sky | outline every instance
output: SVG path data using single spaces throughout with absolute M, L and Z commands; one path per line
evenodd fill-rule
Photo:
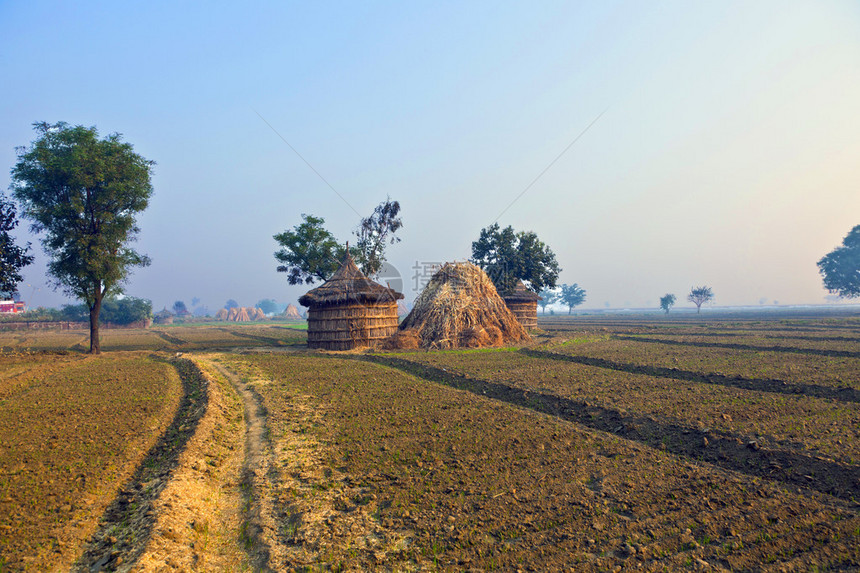
M 126 286 L 127 294 L 151 299 L 156 309 L 196 298 L 213 313 L 231 298 L 248 307 L 265 298 L 294 303 L 309 287 L 291 286 L 276 269 L 274 235 L 299 224 L 303 213 L 320 216 L 340 241 L 350 240 L 358 221 L 388 196 L 400 202 L 404 226 L 387 257 L 402 277 L 407 301 L 415 297 L 426 268 L 440 262 L 467 259 L 482 228 L 494 223 L 536 233 L 555 253 L 562 270 L 559 280 L 587 290 L 586 308 L 657 307 L 662 294 L 676 293 L 679 307 L 692 286 L 710 285 L 717 305 L 820 304 L 827 296 L 815 263 L 860 222 L 860 3 L 853 1 L 482 2 L 37 2 L 0 2 L 0 186 L 7 190 L 18 147 L 34 141 L 33 121 L 96 126 L 101 135 L 117 132 L 141 155 L 155 162 L 151 204 L 140 216 L 137 249 L 153 259 L 150 267 L 135 270 Z M 32 307 L 71 303 L 45 276 L 46 256 L 23 222 L 18 237 L 33 242 L 37 262 L 26 268 L 20 295 Z

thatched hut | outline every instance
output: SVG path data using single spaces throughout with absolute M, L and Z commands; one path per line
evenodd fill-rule
M 374 282 L 363 275 L 347 252 L 340 267 L 328 281 L 299 298 L 299 304 L 308 307 L 308 347 L 330 350 L 346 350 L 377 345 L 391 336 L 398 328 L 397 300 L 403 298 L 403 294 Z
M 540 296 L 529 289 L 525 285 L 522 281 L 519 280 L 513 292 L 501 295 L 506 305 L 516 317 L 524 328 L 528 330 L 537 328 L 537 309 L 538 301 L 542 300 Z
M 385 345 L 389 348 L 470 348 L 501 345 L 529 339 L 528 334 L 498 294 L 491 280 L 482 269 L 470 263 L 446 263 L 432 278 L 416 300 L 412 309 L 401 324 L 399 330 Z

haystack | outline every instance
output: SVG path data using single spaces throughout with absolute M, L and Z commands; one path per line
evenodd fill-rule
M 527 333 L 499 296 L 493 283 L 483 270 L 471 263 L 446 263 L 432 278 L 416 300 L 413 309 L 402 322 L 398 331 L 385 345 L 390 348 L 437 348 L 442 349 L 496 346 L 528 339 Z
M 514 291 L 510 293 L 503 294 L 502 297 L 506 305 L 516 317 L 524 328 L 528 330 L 537 328 L 537 307 L 538 301 L 542 300 L 540 296 L 529 289 L 525 285 L 522 281 L 518 281 Z
M 255 321 L 261 320 L 265 320 L 266 316 L 262 309 L 256 308 L 250 309 L 248 313 L 250 318 Z
M 308 307 L 308 347 L 330 350 L 349 350 L 361 347 L 376 346 L 391 336 L 398 328 L 397 300 L 403 298 L 403 294 L 374 282 L 364 276 L 347 253 L 340 267 L 328 281 L 299 298 L 299 304 Z
M 282 315 L 283 318 L 290 320 L 302 320 L 302 317 L 297 307 L 290 303 L 286 308 L 286 309 Z
M 243 307 L 238 309 L 238 311 L 233 320 L 237 322 L 247 322 L 251 320 L 249 316 L 246 308 Z
M 229 314 L 227 309 L 223 308 L 218 310 L 215 316 L 215 319 L 220 321 L 225 320 L 227 320 Z

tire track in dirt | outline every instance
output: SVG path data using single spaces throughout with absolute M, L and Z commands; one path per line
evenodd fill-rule
M 839 388 L 814 384 L 789 383 L 777 379 L 736 377 L 712 373 L 705 373 L 666 367 L 618 362 L 600 358 L 577 355 L 573 355 L 523 348 L 518 351 L 522 354 L 535 358 L 563 361 L 622 372 L 701 383 L 719 385 L 755 391 L 794 395 L 799 394 L 838 401 L 860 403 L 860 391 L 849 387 Z
M 178 337 L 173 336 L 167 333 L 160 331 L 153 331 L 157 336 L 161 338 L 167 342 L 173 347 L 177 345 L 183 345 L 187 344 L 187 341 Z
M 613 335 L 613 339 L 619 340 L 645 342 L 681 346 L 689 346 L 707 348 L 720 348 L 738 350 L 747 350 L 804 354 L 818 356 L 854 358 L 860 358 L 860 352 L 820 349 L 791 347 L 778 345 L 774 346 L 763 346 L 734 343 L 724 343 L 697 341 L 681 341 L 637 336 Z
M 268 429 L 266 425 L 267 412 L 259 396 L 241 376 L 219 363 L 211 362 L 217 371 L 228 380 L 244 403 L 245 419 L 245 455 L 239 484 L 241 491 L 244 517 L 240 532 L 240 537 L 251 563 L 252 568 L 256 571 L 273 571 L 269 565 L 272 555 L 272 548 L 266 538 L 265 529 L 271 526 L 272 507 L 270 498 L 265 493 L 269 490 L 270 468 L 270 459 L 268 439 Z
M 105 570 L 126 571 L 130 570 L 142 554 L 150 538 L 156 519 L 152 505 L 167 485 L 179 457 L 207 409 L 208 401 L 207 382 L 189 359 L 175 359 L 170 361 L 177 371 L 182 381 L 183 395 L 173 420 L 156 444 L 147 455 L 131 479 L 121 490 L 102 516 L 99 528 L 84 549 L 83 554 L 70 570 L 81 573 Z
M 616 410 L 540 392 L 526 390 L 396 358 L 378 355 L 343 356 L 343 358 L 366 361 L 393 368 L 432 382 L 443 384 L 553 416 L 596 430 L 612 433 L 690 459 L 708 463 L 733 471 L 804 489 L 826 494 L 847 502 L 847 506 L 855 510 L 860 509 L 860 469 L 834 461 L 783 450 L 766 449 L 735 434 L 712 430 L 706 431 L 673 423 L 662 423 L 652 418 L 624 415 Z

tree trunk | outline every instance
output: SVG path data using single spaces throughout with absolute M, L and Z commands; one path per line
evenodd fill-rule
M 90 307 L 90 345 L 89 354 L 100 354 L 99 321 L 99 316 L 101 308 L 103 295 L 100 292 L 96 297 L 94 303 Z
M 701 314 L 700 313 L 701 304 L 698 304 L 697 307 L 697 314 Z

